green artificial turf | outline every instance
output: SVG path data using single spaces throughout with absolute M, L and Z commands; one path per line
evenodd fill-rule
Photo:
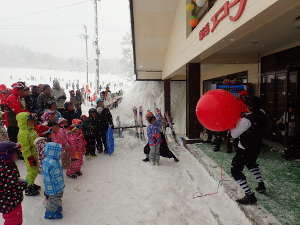
M 258 160 L 264 177 L 267 188 L 267 195 L 256 194 L 259 202 L 262 206 L 272 214 L 284 225 L 300 225 L 300 161 L 287 161 L 283 159 L 279 153 L 270 151 L 268 147 L 264 146 Z M 202 151 L 221 166 L 223 166 L 225 171 L 230 175 L 231 161 L 235 153 L 226 153 L 223 145 L 220 152 L 213 152 L 210 144 L 195 144 L 201 152 Z M 257 185 L 252 175 L 245 168 L 245 175 L 246 175 L 250 185 L 254 190 Z

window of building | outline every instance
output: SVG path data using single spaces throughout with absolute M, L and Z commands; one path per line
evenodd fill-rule
M 229 91 L 233 94 L 236 95 L 242 90 L 247 90 L 253 92 L 253 90 L 249 90 L 250 87 L 246 86 L 248 85 L 248 73 L 249 72 L 245 71 L 243 72 L 237 73 L 224 76 L 211 79 L 203 81 L 203 93 L 204 93 L 210 90 L 219 89 L 224 89 Z
M 187 35 L 189 35 L 197 26 L 201 20 L 206 14 L 213 6 L 217 0 L 187 0 L 186 11 L 187 9 Z

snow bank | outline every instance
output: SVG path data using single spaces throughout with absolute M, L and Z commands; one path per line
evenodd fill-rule
M 173 120 L 175 124 L 174 126 L 176 131 L 179 135 L 184 136 L 184 135 L 186 131 L 186 82 L 184 81 L 174 81 L 172 82 L 171 83 L 171 109 Z
M 163 89 L 162 82 L 152 82 L 130 81 L 132 82 L 127 82 L 124 88 L 124 95 L 123 99 L 121 103 L 117 109 L 112 112 L 115 117 L 119 114 L 121 121 L 122 125 L 134 125 L 133 111 L 133 107 L 136 106 L 136 107 L 143 106 L 144 114 L 149 110 L 154 111 L 155 107 L 163 109 Z

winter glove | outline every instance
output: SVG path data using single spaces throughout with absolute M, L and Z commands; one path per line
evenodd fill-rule
M 37 162 L 34 156 L 31 156 L 27 158 L 28 161 L 31 167 L 36 167 L 37 166 Z

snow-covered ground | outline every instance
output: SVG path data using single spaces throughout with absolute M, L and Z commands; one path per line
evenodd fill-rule
M 78 80 L 81 87 L 86 84 L 86 73 L 82 72 L 70 71 L 46 70 L 42 69 L 16 68 L 0 68 L 0 84 L 6 84 L 9 88 L 12 83 L 19 81 L 25 81 L 27 85 L 48 84 L 52 85 L 52 80 L 57 77 L 60 82 L 62 87 L 65 88 L 65 85 L 68 81 L 75 82 L 75 85 Z M 132 77 L 127 77 L 121 74 L 120 75 L 110 74 L 101 74 L 100 80 L 100 84 L 103 86 L 110 85 L 111 91 L 115 92 L 120 90 L 118 89 L 121 88 L 127 83 L 132 81 Z M 95 74 L 90 72 L 89 77 L 89 82 L 95 85 Z M 31 76 L 35 78 L 34 80 L 31 80 Z M 116 88 L 114 87 L 116 83 Z
M 218 184 L 212 179 L 206 171 L 192 155 L 181 147 L 176 147 L 174 152 L 178 155 L 181 161 L 177 164 L 172 160 L 162 158 L 160 166 L 152 166 L 148 163 L 142 163 L 144 143 L 125 133 L 125 139 L 117 139 L 116 153 L 112 157 L 101 155 L 94 159 L 85 162 L 83 170 L 84 175 L 76 180 L 65 178 L 66 186 L 63 200 L 64 212 L 64 219 L 60 221 L 48 221 L 43 219 L 44 209 L 43 196 L 35 197 L 26 197 L 23 203 L 24 217 L 24 225 L 44 225 L 48 224 L 73 225 L 181 225 L 247 225 L 251 224 L 233 201 L 228 198 L 221 189 L 219 194 L 209 197 L 193 200 L 192 197 L 194 193 L 199 192 L 205 193 L 215 191 Z M 20 161 L 18 165 L 24 177 L 24 164 Z M 41 175 L 37 182 L 41 184 Z
M 47 221 L 43 219 L 44 211 L 44 199 L 42 195 L 38 197 L 25 197 L 23 204 L 24 214 L 24 225 L 42 225 L 49 224 L 72 225 L 185 225 L 247 225 L 251 224 L 237 206 L 224 192 L 221 187 L 218 194 L 208 197 L 192 200 L 194 193 L 211 193 L 217 190 L 217 183 L 188 151 L 181 147 L 172 148 L 180 160 L 179 164 L 167 159 L 161 159 L 161 166 L 152 166 L 148 163 L 142 163 L 144 142 L 138 140 L 127 131 L 124 139 L 116 139 L 116 151 L 112 157 L 101 155 L 94 159 L 86 161 L 83 168 L 84 175 L 76 180 L 65 179 L 66 185 L 63 201 L 64 211 L 64 219 L 60 221 Z M 122 88 L 124 92 L 124 98 L 118 109 L 113 111 L 114 116 L 119 115 L 123 124 L 133 124 L 133 118 L 132 107 L 143 105 L 144 111 L 152 110 L 156 107 L 163 108 L 163 93 L 162 82 L 136 82 L 127 77 L 106 75 L 101 77 L 104 83 L 116 84 L 116 88 Z M 18 80 L 24 80 L 29 84 L 35 83 L 25 78 L 33 75 L 37 78 L 36 83 L 50 83 L 49 76 L 58 77 L 63 83 L 68 80 L 79 80 L 84 83 L 84 73 L 31 70 L 0 69 L 0 82 L 9 85 Z M 172 112 L 177 129 L 184 132 L 185 110 L 185 93 L 184 82 L 172 83 Z M 22 176 L 25 176 L 24 162 L 18 162 Z M 37 182 L 42 185 L 41 175 Z M 89 109 L 85 105 L 84 113 Z M 10 75 L 14 76 L 12 81 Z

